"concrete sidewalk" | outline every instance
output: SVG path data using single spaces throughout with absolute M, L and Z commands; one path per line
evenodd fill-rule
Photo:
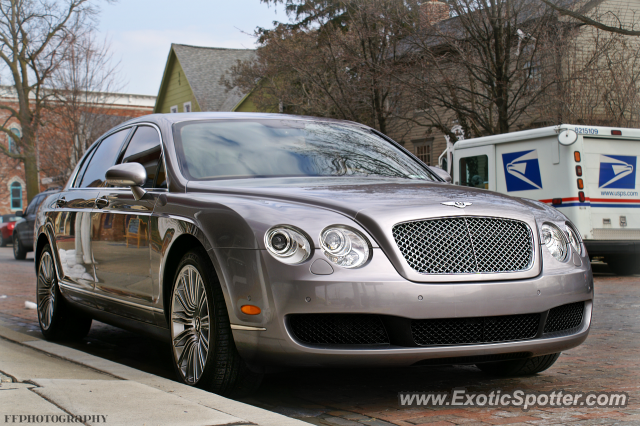
M 234 425 L 291 426 L 309 425 L 304 422 L 216 395 L 91 355 L 4 328 L 0 322 L 0 424 L 23 424 L 36 423 L 42 425 L 79 422 L 88 425 Z

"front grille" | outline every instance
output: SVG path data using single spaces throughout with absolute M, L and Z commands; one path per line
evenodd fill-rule
M 544 329 L 544 333 L 568 330 L 580 326 L 582 323 L 584 312 L 584 301 L 575 303 L 564 305 L 551 309 L 547 318 Z
M 532 236 L 529 226 L 521 221 L 499 218 L 457 217 L 455 218 L 429 219 L 396 224 L 392 230 L 395 241 L 408 264 L 419 273 L 428 274 L 455 274 L 515 272 L 528 270 L 532 266 L 534 249 Z
M 295 314 L 288 317 L 290 329 L 299 341 L 310 344 L 343 344 L 364 345 L 389 344 L 389 339 L 379 316 L 368 314 Z
M 419 346 L 448 345 L 487 343 L 529 339 L 533 338 L 537 335 L 540 319 L 540 314 L 525 314 L 519 315 L 488 317 L 435 319 L 412 320 L 411 325 L 411 330 L 414 342 Z

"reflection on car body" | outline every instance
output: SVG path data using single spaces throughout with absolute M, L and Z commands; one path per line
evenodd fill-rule
M 196 113 L 153 115 L 135 119 L 109 131 L 90 148 L 61 193 L 49 196 L 37 221 L 38 312 L 43 333 L 49 339 L 86 336 L 93 318 L 171 341 L 176 374 L 183 382 L 235 397 L 256 389 L 263 373 L 283 366 L 406 366 L 428 363 L 468 363 L 495 374 L 532 374 L 550 367 L 562 351 L 581 344 L 589 332 L 593 295 L 592 276 L 588 257 L 576 229 L 561 213 L 540 203 L 450 184 L 399 145 L 367 126 L 334 120 L 266 114 Z

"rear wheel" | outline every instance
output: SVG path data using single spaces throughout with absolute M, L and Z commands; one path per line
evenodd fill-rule
M 475 365 L 484 372 L 492 375 L 505 377 L 514 376 L 523 376 L 532 375 L 543 371 L 551 367 L 556 361 L 561 353 L 552 354 L 524 359 L 479 364 Z
M 616 275 L 625 276 L 637 274 L 640 274 L 640 259 L 638 256 L 630 255 L 620 255 L 618 256 L 612 256 L 605 259 L 609 267 Z
M 1 233 L 0 234 L 0 247 L 6 247 L 7 243 L 6 239 L 3 237 Z
M 191 251 L 184 255 L 177 269 L 172 288 L 170 311 L 171 335 L 174 364 L 178 377 L 186 384 L 205 389 L 225 396 L 240 397 L 250 394 L 258 388 L 262 379 L 262 374 L 252 372 L 240 357 L 235 346 L 223 294 L 214 269 L 206 254 L 201 251 Z
M 24 260 L 26 257 L 27 252 L 26 251 L 20 241 L 17 235 L 14 234 L 13 239 L 13 250 L 14 258 L 17 260 Z
M 47 340 L 82 339 L 87 335 L 91 327 L 92 319 L 72 309 L 63 298 L 59 289 L 53 258 L 50 246 L 47 244 L 41 252 L 38 265 L 37 284 L 37 307 L 39 323 L 42 333 Z

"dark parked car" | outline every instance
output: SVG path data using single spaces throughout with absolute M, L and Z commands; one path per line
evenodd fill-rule
M 34 225 L 37 211 L 43 201 L 50 195 L 58 192 L 58 189 L 51 189 L 42 192 L 34 197 L 27 207 L 25 213 L 15 225 L 12 238 L 13 242 L 13 250 L 14 258 L 18 260 L 25 260 L 27 253 L 33 251 L 34 235 Z
M 170 341 L 176 375 L 182 382 L 229 395 L 242 395 L 256 388 L 264 372 L 285 366 L 407 366 L 423 364 L 470 363 L 494 375 L 528 375 L 548 369 L 563 351 L 581 344 L 589 333 L 594 285 L 588 256 L 575 226 L 559 211 L 540 202 L 519 199 L 482 189 L 454 186 L 445 172 L 428 167 L 398 144 L 373 129 L 355 123 L 274 114 L 192 113 L 151 115 L 129 121 L 108 132 L 89 149 L 62 192 L 47 196 L 36 218 L 36 257 L 38 312 L 41 330 L 47 339 L 84 337 L 93 318 Z
M 16 221 L 21 219 L 22 212 L 18 212 L 14 214 L 8 214 L 0 216 L 0 247 L 6 247 L 6 245 L 12 243 L 13 239 L 13 232 L 15 225 Z

